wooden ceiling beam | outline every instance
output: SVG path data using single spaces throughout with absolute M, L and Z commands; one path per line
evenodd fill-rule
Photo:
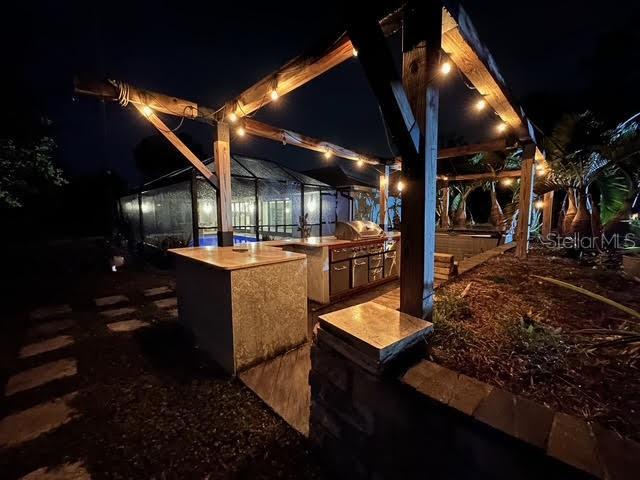
M 507 178 L 515 178 L 521 176 L 521 170 L 510 170 L 508 171 L 503 171 L 496 173 L 479 173 L 455 175 L 439 175 L 437 180 L 450 181 L 464 181 L 487 180 L 497 180 Z

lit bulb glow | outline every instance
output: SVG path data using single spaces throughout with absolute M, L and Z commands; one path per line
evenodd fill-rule
M 487 102 L 483 99 L 479 100 L 478 100 L 475 105 L 475 109 L 480 112 L 481 111 L 483 111 L 487 106 Z
M 357 57 L 358 55 L 358 50 L 354 48 L 353 47 L 352 53 L 354 57 Z
M 503 133 L 507 130 L 507 126 L 506 123 L 502 122 L 496 126 L 497 133 Z
M 325 150 L 323 155 L 324 155 L 325 158 L 328 159 L 332 157 L 332 152 L 329 150 Z
M 505 186 L 509 186 L 513 184 L 513 179 L 509 178 L 505 178 L 501 183 Z
M 401 192 L 404 190 L 404 185 L 403 181 L 399 180 L 397 183 L 397 189 L 400 193 Z
M 273 101 L 277 101 L 279 97 L 279 95 L 277 91 L 276 90 L 272 90 L 270 94 L 271 100 Z
M 452 67 L 451 63 L 447 61 L 448 62 L 444 62 L 440 67 L 440 70 L 443 75 L 447 75 L 451 72 L 452 68 Z
M 364 165 L 364 161 L 362 159 L 358 159 L 357 162 L 357 166 L 359 167 L 363 167 Z
M 233 123 L 237 122 L 238 118 L 237 114 L 234 112 L 230 112 L 227 117 L 230 122 Z
M 539 210 L 544 208 L 544 201 L 540 200 L 539 200 L 534 203 L 535 208 Z
M 237 135 L 241 137 L 245 136 L 246 132 L 244 128 L 245 127 L 238 127 L 236 131 Z
M 142 109 L 144 115 L 148 117 L 153 114 L 153 110 L 148 106 L 145 105 Z

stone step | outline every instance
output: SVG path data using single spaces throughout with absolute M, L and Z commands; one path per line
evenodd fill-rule
M 148 297 L 161 295 L 164 294 L 169 293 L 174 291 L 168 286 L 159 286 L 161 287 L 150 288 L 143 291 L 144 296 Z
M 64 319 L 62 320 L 57 320 L 44 323 L 35 326 L 27 330 L 27 338 L 33 338 L 44 337 L 54 335 L 70 328 L 74 325 L 74 321 L 71 319 Z
M 22 359 L 63 348 L 74 343 L 73 337 L 66 335 L 61 335 L 45 340 L 27 345 L 22 348 L 18 354 L 18 358 Z
M 124 295 L 113 295 L 110 296 L 95 298 L 94 301 L 97 307 L 102 307 L 109 306 L 121 303 L 129 303 L 129 298 Z
M 69 404 L 79 392 L 74 392 L 49 402 L 41 404 L 26 410 L 7 416 L 0 421 L 0 449 L 11 447 L 34 439 L 38 437 L 42 434 L 54 430 L 67 423 L 78 416 L 80 414 Z
M 90 480 L 91 477 L 81 461 L 73 463 L 67 463 L 51 468 L 47 467 L 43 467 L 28 474 L 19 480 Z
M 75 359 L 67 358 L 42 365 L 19 373 L 9 378 L 6 388 L 5 396 L 8 396 L 43 385 L 55 380 L 75 375 L 77 374 L 77 363 Z
M 70 305 L 66 304 L 62 304 L 60 305 L 53 305 L 41 307 L 34 310 L 30 312 L 30 318 L 33 320 L 41 320 L 52 317 L 71 313 L 72 311 Z
M 132 307 L 123 307 L 123 308 L 101 311 L 100 314 L 110 318 L 113 318 L 130 314 L 136 312 L 136 309 Z
M 169 308 L 176 307 L 177 305 L 177 298 L 175 297 L 169 297 L 171 298 L 167 298 L 153 301 L 153 303 L 156 307 L 161 308 Z
M 129 320 L 111 323 L 107 324 L 107 328 L 114 332 L 125 332 L 134 331 L 141 328 L 149 326 L 150 324 L 146 322 L 134 319 L 133 320 Z

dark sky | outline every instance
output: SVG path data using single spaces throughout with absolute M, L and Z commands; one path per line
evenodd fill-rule
M 141 180 L 133 164 L 132 149 L 142 138 L 155 132 L 132 108 L 124 110 L 115 104 L 104 105 L 92 98 L 72 99 L 72 80 L 74 73 L 88 73 L 120 79 L 139 86 L 217 107 L 303 50 L 313 40 L 339 23 L 341 3 L 323 2 L 233 2 L 145 1 L 112 3 L 60 2 L 24 2 L 4 17 L 10 25 L 2 33 L 3 47 L 14 68 L 2 82 L 10 87 L 9 109 L 25 105 L 43 112 L 53 121 L 61 164 L 72 174 L 94 173 L 109 168 L 124 176 L 131 185 Z M 555 109 L 582 106 L 583 94 L 599 84 L 598 103 L 608 105 L 618 118 L 640 110 L 638 58 L 626 55 L 638 47 L 623 35 L 638 32 L 638 2 L 626 1 L 591 2 L 539 0 L 535 2 L 471 1 L 464 3 L 482 39 L 493 54 L 516 99 L 528 106 L 536 122 L 545 125 Z M 376 102 L 355 58 L 259 112 L 256 118 L 365 152 L 390 155 Z M 442 88 L 441 113 L 441 135 L 460 135 L 470 142 L 493 137 L 494 117 L 473 115 L 467 108 L 476 97 L 455 75 Z M 301 171 L 323 163 L 317 154 L 258 139 L 234 139 L 231 150 L 279 160 Z M 180 129 L 192 134 L 210 154 L 210 127 L 186 121 Z M 164 117 L 171 128 L 179 123 L 175 118 Z

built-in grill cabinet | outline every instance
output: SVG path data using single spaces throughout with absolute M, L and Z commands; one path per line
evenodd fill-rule
M 350 260 L 346 260 L 330 264 L 330 295 L 333 296 L 348 291 L 350 288 Z

